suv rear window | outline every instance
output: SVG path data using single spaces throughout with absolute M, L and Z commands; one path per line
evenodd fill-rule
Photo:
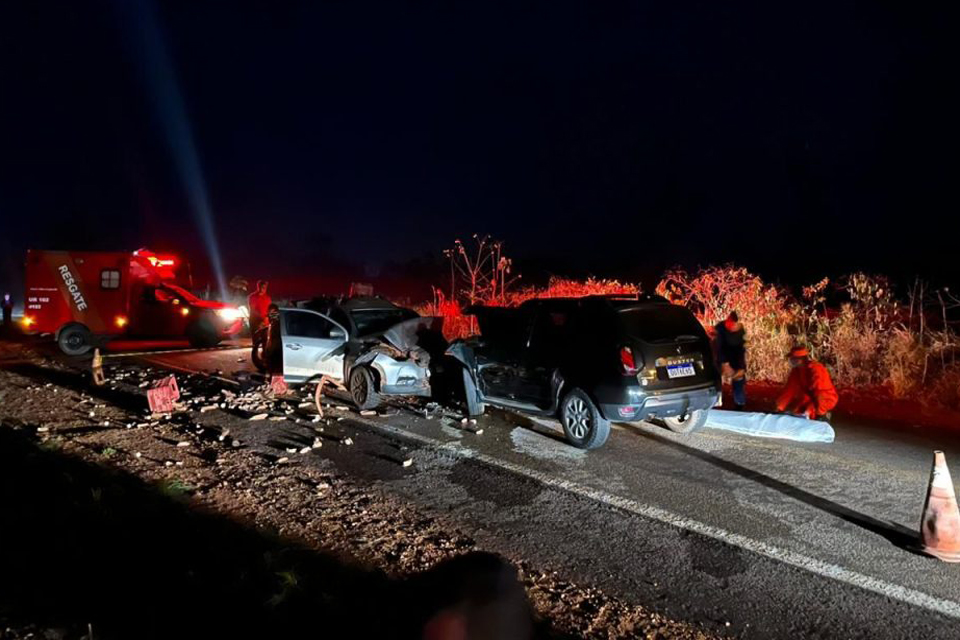
M 618 312 L 621 324 L 626 334 L 634 338 L 653 343 L 674 341 L 678 336 L 689 336 L 700 337 L 704 335 L 704 331 L 699 322 L 688 309 L 674 304 L 625 309 Z

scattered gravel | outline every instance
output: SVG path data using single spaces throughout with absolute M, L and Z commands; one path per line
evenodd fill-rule
M 314 437 L 312 443 L 282 450 L 272 463 L 231 436 L 229 429 L 209 421 L 221 416 L 215 409 L 232 414 L 234 421 L 305 418 L 312 429 L 317 425 L 312 403 L 301 397 L 277 399 L 264 388 L 249 383 L 231 391 L 202 376 L 177 376 L 182 394 L 178 411 L 148 421 L 143 388 L 168 372 L 130 366 L 107 368 L 108 386 L 97 395 L 78 382 L 77 375 L 54 362 L 0 342 L 0 428 L 27 433 L 41 446 L 175 489 L 194 509 L 227 515 L 254 528 L 276 534 L 292 543 L 334 554 L 398 578 L 428 569 L 444 559 L 481 548 L 453 523 L 424 513 L 375 484 L 330 469 L 300 463 L 303 455 L 323 456 L 321 437 Z M 545 572 L 521 560 L 516 567 L 546 637 L 701 639 L 709 638 L 699 626 L 674 621 L 640 607 L 612 598 L 595 588 L 571 583 L 555 572 Z M 26 625 L 7 627 L 0 607 L 0 639 L 81 637 Z M 6 369 L 5 362 L 28 360 L 48 371 L 50 383 Z M 418 410 L 427 417 L 444 416 L 443 409 L 433 404 Z M 326 436 L 343 445 L 354 444 L 349 435 Z M 403 468 L 414 463 L 407 455 L 396 460 Z M 474 427 L 469 421 L 459 428 Z

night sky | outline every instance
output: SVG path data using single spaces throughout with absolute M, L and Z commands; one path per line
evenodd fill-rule
M 861 4 L 566 2 L 319 3 L 114 2 L 5 2 L 0 9 L 0 286 L 18 291 L 26 248 L 134 249 L 142 245 L 184 253 L 202 276 L 211 272 L 196 213 L 196 184 L 204 190 L 227 273 L 330 286 L 329 274 L 359 279 L 418 272 L 456 238 L 483 231 L 503 239 L 529 281 L 551 274 L 612 276 L 651 283 L 665 267 L 736 261 L 773 280 L 797 284 L 858 269 L 956 284 L 960 274 L 950 223 L 957 213 L 957 48 L 952 19 L 912 3 Z M 196 164 L 183 160 L 192 147 Z

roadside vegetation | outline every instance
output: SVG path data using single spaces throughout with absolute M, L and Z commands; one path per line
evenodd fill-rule
M 933 290 L 918 281 L 901 297 L 897 296 L 894 285 L 885 277 L 856 273 L 834 282 L 826 278 L 795 293 L 787 288 L 768 283 L 740 266 L 708 267 L 693 274 L 678 270 L 667 273 L 657 286 L 657 292 L 675 303 L 689 306 L 708 329 L 721 321 L 730 310 L 737 310 L 749 339 L 748 368 L 753 379 L 777 381 L 785 379 L 788 367 L 783 355 L 793 343 L 807 345 L 813 356 L 828 365 L 836 383 L 842 387 L 864 389 L 882 388 L 895 398 L 909 397 L 960 410 L 960 364 L 956 361 L 960 344 L 952 317 L 960 307 L 960 301 L 946 289 Z
M 779 382 L 786 378 L 789 369 L 784 355 L 794 343 L 808 346 L 814 357 L 827 365 L 839 387 L 881 391 L 895 398 L 911 398 L 953 409 L 960 409 L 960 363 L 956 360 L 960 346 L 956 328 L 960 311 L 960 300 L 946 288 L 935 290 L 919 280 L 899 294 L 893 282 L 882 276 L 855 273 L 832 282 L 828 277 L 797 291 L 768 281 L 738 265 L 709 266 L 692 273 L 676 268 L 665 273 L 654 290 L 674 303 L 689 307 L 708 331 L 735 309 L 748 332 L 748 369 L 751 380 Z M 463 337 L 477 331 L 471 318 L 462 312 L 471 304 L 514 306 L 533 298 L 639 293 L 640 285 L 604 279 L 576 280 L 554 277 L 544 286 L 523 285 L 501 243 L 486 236 L 474 236 L 469 243 L 458 241 L 445 253 L 450 265 L 450 282 L 433 288 L 433 300 L 416 309 L 422 314 L 444 316 L 447 338 Z

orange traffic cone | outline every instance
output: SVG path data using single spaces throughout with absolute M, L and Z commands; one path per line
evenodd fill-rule
M 947 562 L 960 562 L 960 514 L 951 477 L 942 451 L 935 451 L 935 457 L 930 479 L 928 493 L 923 512 L 921 527 L 921 548 L 923 552 Z

